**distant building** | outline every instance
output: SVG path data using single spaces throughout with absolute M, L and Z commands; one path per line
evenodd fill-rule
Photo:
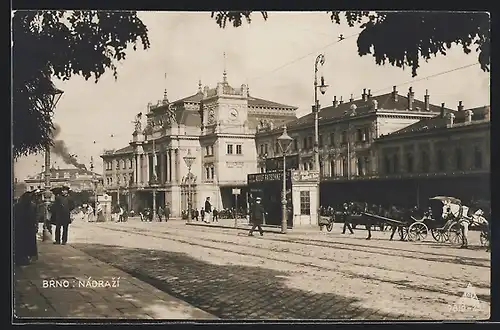
M 231 188 L 241 188 L 238 205 L 246 205 L 247 174 L 257 172 L 257 161 L 255 139 L 255 134 L 258 128 L 279 126 L 284 123 L 296 119 L 296 107 L 282 104 L 251 96 L 248 86 L 243 84 L 238 89 L 230 86 L 224 71 L 223 81 L 218 83 L 216 88 L 202 87 L 200 81 L 197 93 L 170 103 L 166 97 L 155 106 L 149 105 L 147 115 L 147 130 L 144 124 L 137 127 L 130 145 L 118 150 L 107 151 L 101 156 L 104 163 L 103 182 L 108 191 L 112 192 L 114 201 L 120 194 L 120 202 L 124 201 L 123 193 L 127 196 L 129 205 L 135 210 L 152 206 L 153 193 L 156 197 L 156 206 L 163 206 L 168 203 L 174 216 L 178 216 L 181 211 L 188 209 L 188 186 L 191 186 L 192 208 L 201 208 L 206 198 L 210 196 L 213 206 L 218 209 L 232 207 L 235 202 Z M 189 151 L 195 158 L 190 174 L 183 158 L 187 155 Z M 156 159 L 153 160 L 153 139 L 155 143 Z
M 436 195 L 447 195 L 460 198 L 467 202 L 472 199 L 490 199 L 490 106 L 467 109 L 459 102 L 458 110 L 451 113 L 443 112 L 437 116 L 423 120 L 378 139 L 375 144 L 378 157 L 379 178 L 387 183 L 386 187 L 391 187 L 391 181 L 398 181 L 399 188 L 392 191 L 388 189 L 387 194 L 394 195 L 392 199 L 400 199 L 405 198 L 414 201 L 420 201 Z
M 102 175 L 82 169 L 70 169 L 50 168 L 51 178 L 50 180 L 51 184 L 51 188 L 58 187 L 65 185 L 69 186 L 71 190 L 75 191 L 75 192 L 87 190 L 94 190 L 95 184 L 92 180 L 98 180 L 102 183 Z M 24 181 L 29 191 L 44 187 L 45 171 L 32 176 L 30 176 L 26 179 Z

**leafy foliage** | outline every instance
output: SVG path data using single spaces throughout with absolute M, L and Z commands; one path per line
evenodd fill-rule
M 140 40 L 144 49 L 148 49 L 150 45 L 146 27 L 134 12 L 76 11 L 16 11 L 13 16 L 12 22 L 13 36 L 13 121 L 14 125 L 13 140 L 14 157 L 35 153 L 52 144 L 54 126 L 52 120 L 53 110 L 51 106 L 54 93 L 56 89 L 52 80 L 54 76 L 65 81 L 73 75 L 81 75 L 87 80 L 93 77 L 96 83 L 107 70 L 111 70 L 117 79 L 117 63 L 125 59 L 127 47 L 131 45 L 135 51 Z
M 344 20 L 350 27 L 359 26 L 362 30 L 357 39 L 358 53 L 361 56 L 372 54 L 377 64 L 382 65 L 388 63 L 401 68 L 410 67 L 412 71 L 412 76 L 416 77 L 421 58 L 427 61 L 433 56 L 446 55 L 446 51 L 454 45 L 460 45 L 465 53 L 469 54 L 474 46 L 478 56 L 478 60 L 483 71 L 489 72 L 490 62 L 490 18 L 488 13 L 474 12 L 407 12 L 333 11 L 329 13 L 333 22 L 340 25 Z M 252 12 L 217 12 L 216 21 L 221 28 L 225 27 L 227 21 L 232 21 L 235 27 L 241 26 L 241 17 L 246 17 L 248 22 Z M 267 13 L 262 12 L 263 16 L 267 20 Z
M 249 25 L 251 22 L 251 17 L 252 11 L 236 12 L 238 11 L 221 11 L 217 12 L 212 12 L 211 16 L 215 19 L 217 23 L 220 27 L 225 28 L 227 23 L 228 22 L 232 23 L 234 27 L 238 27 L 242 25 L 243 19 L 247 19 L 246 20 Z M 261 14 L 266 21 L 268 17 L 267 12 L 262 11 Z

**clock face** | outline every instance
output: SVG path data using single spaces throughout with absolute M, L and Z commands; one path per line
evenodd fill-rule
M 231 109 L 229 113 L 229 118 L 232 120 L 237 120 L 238 118 L 238 111 L 235 109 Z

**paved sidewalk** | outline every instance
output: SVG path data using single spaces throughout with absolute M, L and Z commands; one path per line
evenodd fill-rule
M 197 308 L 133 277 L 128 274 L 94 258 L 68 245 L 54 245 L 50 242 L 39 242 L 39 260 L 34 264 L 15 268 L 15 303 L 14 314 L 20 322 L 24 318 L 79 318 L 144 319 L 216 319 L 216 317 Z

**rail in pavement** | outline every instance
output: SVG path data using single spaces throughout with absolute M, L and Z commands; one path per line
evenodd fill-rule
M 37 261 L 29 266 L 15 267 L 15 296 L 14 321 L 21 322 L 25 319 L 55 318 L 72 319 L 99 319 L 103 318 L 112 319 L 217 319 L 216 317 L 149 285 L 110 265 L 91 257 L 83 252 L 68 245 L 56 245 L 46 242 L 38 242 L 39 256 Z
M 201 221 L 192 220 L 189 222 L 186 221 L 186 225 L 193 226 L 199 226 L 208 227 L 229 229 L 246 230 L 250 230 L 251 224 L 245 219 L 239 219 L 235 227 L 235 219 L 220 219 L 217 221 L 208 223 Z M 288 228 L 288 231 L 292 233 L 317 232 L 321 231 L 318 226 L 315 225 L 313 226 L 308 226 L 293 228 Z M 280 227 L 269 225 L 262 225 L 262 228 L 265 233 L 280 233 L 281 231 Z

